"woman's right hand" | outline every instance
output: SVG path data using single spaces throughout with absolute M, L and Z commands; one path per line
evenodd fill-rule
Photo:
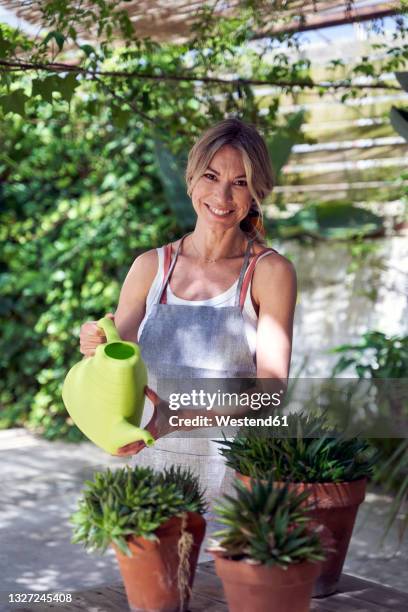
M 100 345 L 107 342 L 107 339 L 103 330 L 97 325 L 97 321 L 87 321 L 80 327 L 80 352 L 86 357 L 94 356 L 96 348 Z M 113 320 L 114 320 L 114 313 L 108 313 L 104 316 Z

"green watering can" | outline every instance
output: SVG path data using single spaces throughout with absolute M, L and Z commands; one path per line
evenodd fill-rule
M 144 389 L 147 382 L 147 371 L 138 346 L 132 342 L 122 341 L 112 320 L 105 317 L 96 322 L 98 326 L 104 330 L 108 342 L 97 346 L 94 356 L 84 358 L 70 369 L 63 383 L 62 396 L 66 409 L 77 426 L 93 443 L 112 454 L 116 454 L 119 448 L 133 442 L 141 440 L 148 446 L 154 445 L 154 439 L 150 432 L 139 427 L 142 415 L 145 398 Z

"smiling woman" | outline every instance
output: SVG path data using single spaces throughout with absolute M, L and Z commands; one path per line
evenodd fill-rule
M 223 250 L 219 238 L 227 231 L 236 228 L 246 219 L 252 206 L 254 213 L 257 206 L 251 193 L 245 173 L 241 152 L 230 145 L 223 145 L 213 156 L 204 173 L 195 182 L 190 194 L 197 217 L 196 236 L 190 240 L 199 254 L 203 252 L 198 249 L 196 244 L 200 239 L 202 250 L 204 247 L 203 242 L 204 234 L 200 229 L 207 226 L 207 235 L 213 234 L 212 245 L 207 238 L 206 250 L 214 254 Z M 203 256 L 207 261 L 214 262 L 218 258 L 210 259 L 204 255 Z M 260 208 L 257 219 L 261 217 Z
M 186 170 L 187 193 L 192 199 L 196 213 L 199 197 L 214 214 L 231 216 L 235 212 L 245 212 L 244 217 L 240 219 L 239 226 L 243 231 L 262 240 L 263 227 L 261 202 L 271 192 L 274 183 L 272 169 L 267 147 L 255 128 L 236 119 L 227 119 L 206 131 L 191 149 Z M 237 208 L 227 206 L 233 193 Z M 217 208 L 220 198 L 224 200 L 225 207 Z M 209 184 L 213 182 L 218 185 L 212 189 Z M 204 197 L 208 192 L 208 202 Z M 223 195 L 222 189 L 227 190 Z
M 184 439 L 169 437 L 171 412 L 168 405 L 156 393 L 159 383 L 166 379 L 186 381 L 197 379 L 273 378 L 284 384 L 288 376 L 291 352 L 293 318 L 296 299 L 296 277 L 292 264 L 274 250 L 264 246 L 261 202 L 273 188 L 273 176 L 266 144 L 256 128 L 235 118 L 222 121 L 205 132 L 190 151 L 186 172 L 187 191 L 197 216 L 194 231 L 173 243 L 147 252 L 135 260 L 124 282 L 115 316 L 115 323 L 122 338 L 138 342 L 148 370 L 149 386 L 146 393 L 152 404 L 145 426 L 157 440 L 154 447 L 146 449 L 141 441 L 121 448 L 120 455 L 136 454 L 136 464 L 144 463 L 159 469 L 170 463 L 189 465 L 200 474 L 210 498 L 219 494 L 225 470 L 222 457 L 217 455 L 217 448 L 209 439 L 188 437 L 187 432 Z M 90 355 L 93 347 L 103 339 L 81 334 L 81 346 L 85 355 Z M 190 406 L 179 411 L 178 416 L 188 418 L 200 415 L 200 408 Z

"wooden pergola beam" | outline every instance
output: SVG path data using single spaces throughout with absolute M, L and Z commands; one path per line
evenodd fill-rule
M 382 18 L 389 16 L 396 15 L 401 13 L 401 3 L 395 1 L 363 7 L 355 7 L 349 10 L 343 10 L 326 15 L 310 14 L 305 14 L 303 19 L 295 20 L 289 23 L 265 29 L 255 34 L 253 38 L 258 39 L 282 33 L 300 32 L 336 26 Z

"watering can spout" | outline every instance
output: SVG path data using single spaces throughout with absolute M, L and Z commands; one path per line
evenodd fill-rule
M 135 343 L 122 340 L 112 320 L 105 317 L 96 322 L 104 331 L 108 342 L 97 347 L 94 356 L 85 358 L 70 369 L 64 381 L 62 392 L 62 396 L 66 409 L 77 426 L 86 436 L 98 446 L 112 454 L 117 454 L 118 449 L 128 444 L 141 440 L 148 446 L 154 444 L 154 439 L 150 432 L 139 427 L 143 411 L 145 397 L 144 390 L 147 383 L 147 370 L 141 356 L 140 349 Z
M 136 427 L 125 420 L 123 420 L 114 425 L 114 431 L 112 432 L 112 436 L 119 448 L 126 445 L 136 441 L 141 440 L 148 446 L 154 445 L 154 439 L 150 433 L 150 432 L 142 428 Z

